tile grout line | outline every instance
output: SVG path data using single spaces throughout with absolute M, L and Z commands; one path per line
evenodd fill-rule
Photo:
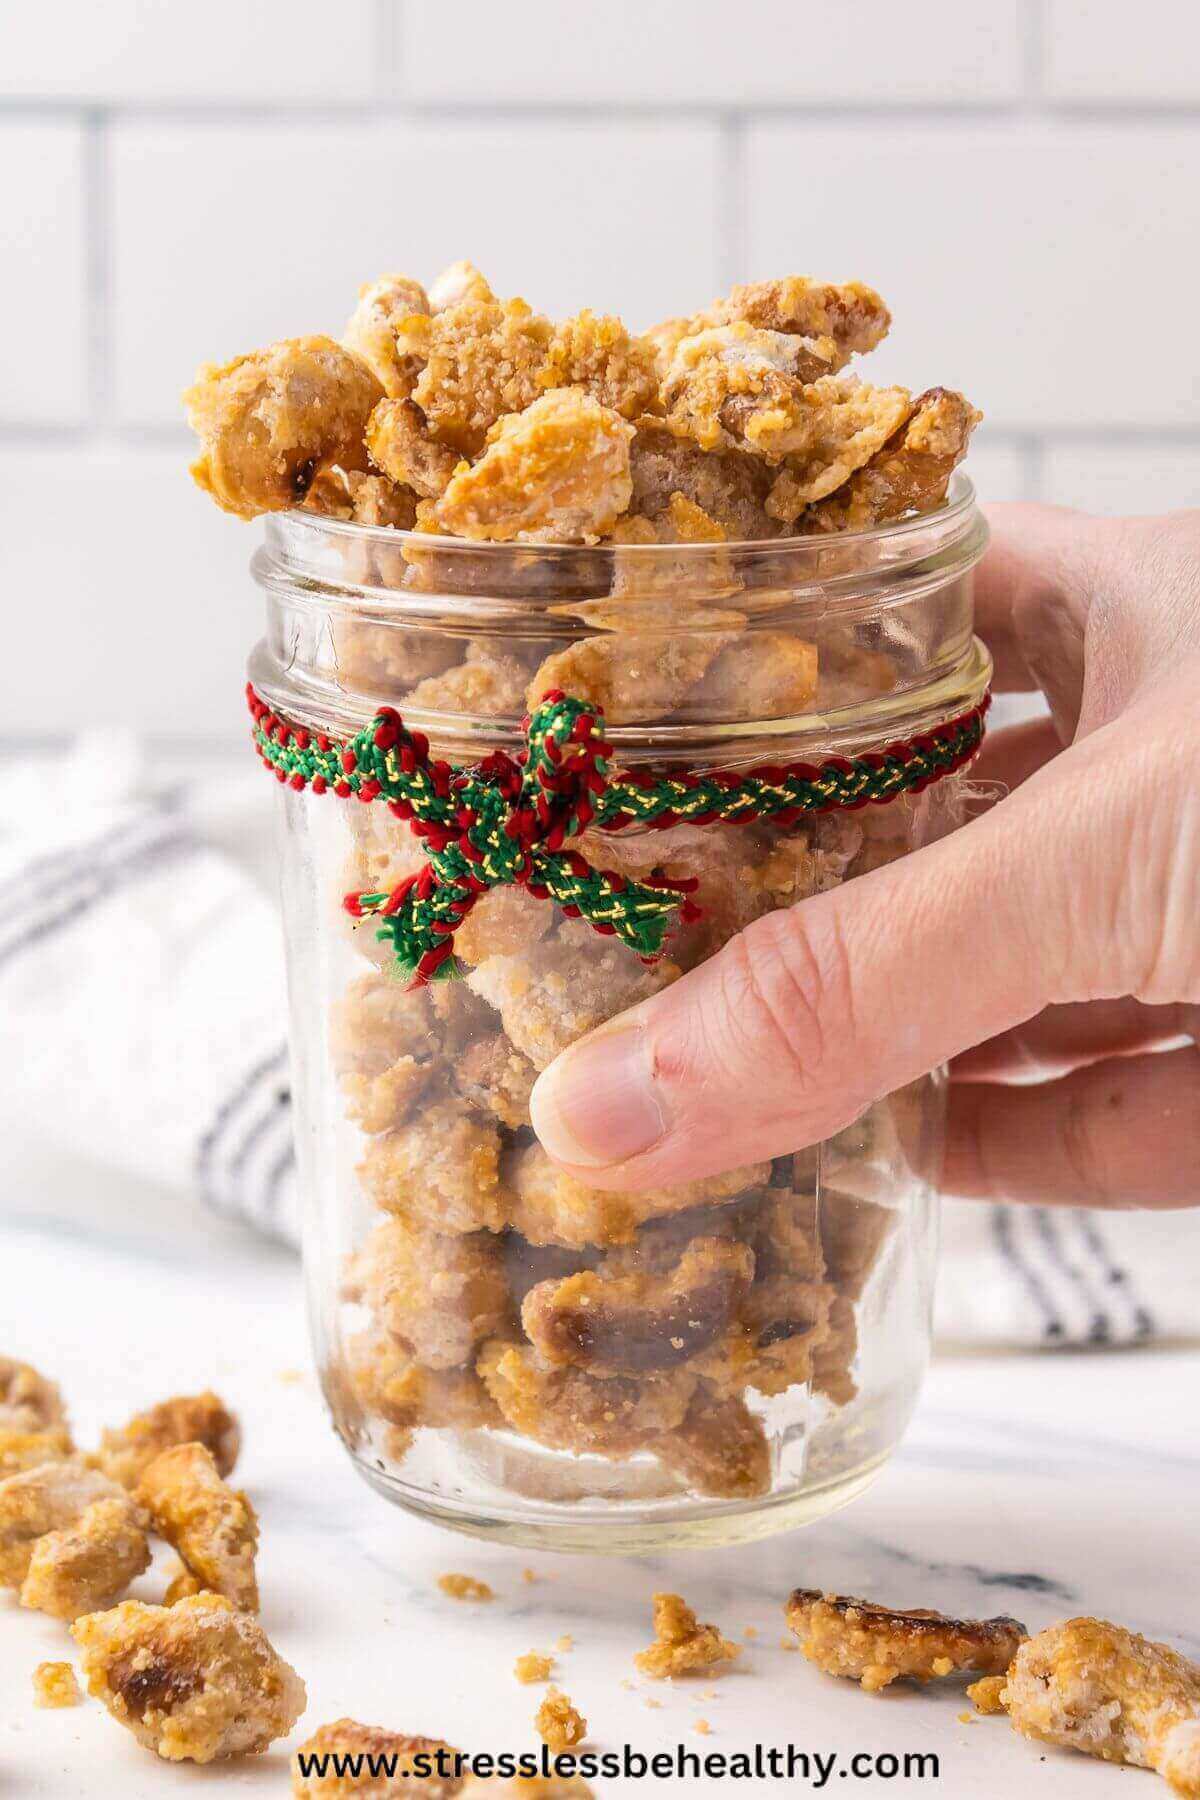
M 745 267 L 748 251 L 746 222 L 746 117 L 740 111 L 721 116 L 718 126 L 718 151 L 717 182 L 714 205 L 717 240 L 717 273 L 720 292 L 725 292 L 737 282 L 750 278 Z
M 110 168 L 110 141 L 107 115 L 97 107 L 84 115 L 83 130 L 84 271 L 86 320 L 87 418 L 92 430 L 110 424 L 113 414 L 114 376 L 114 313 L 112 271 L 112 218 Z

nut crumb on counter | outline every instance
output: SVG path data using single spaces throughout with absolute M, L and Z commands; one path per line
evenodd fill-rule
M 553 1672 L 554 1658 L 534 1650 L 518 1656 L 514 1665 L 514 1674 L 517 1680 L 524 1684 L 535 1684 L 549 1679 Z
M 495 1598 L 494 1591 L 487 1583 L 465 1574 L 448 1572 L 438 1577 L 437 1585 L 441 1592 L 454 1599 L 475 1602 L 489 1602 Z
M 551 1687 L 535 1716 L 535 1728 L 549 1749 L 556 1753 L 577 1747 L 587 1736 L 588 1723 L 573 1704 L 567 1695 L 557 1688 Z
M 71 1663 L 60 1661 L 49 1661 L 38 1664 L 33 1673 L 34 1703 L 38 1708 L 56 1709 L 74 1706 L 82 1703 L 83 1695 Z
M 740 1647 L 723 1638 L 717 1628 L 710 1624 L 699 1625 L 694 1612 L 679 1595 L 665 1592 L 655 1594 L 653 1604 L 655 1640 L 647 1649 L 634 1655 L 635 1664 L 644 1673 L 656 1679 L 669 1679 L 704 1669 L 713 1669 L 740 1656 Z

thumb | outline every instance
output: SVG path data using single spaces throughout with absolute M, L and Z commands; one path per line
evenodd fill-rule
M 1107 892 L 1118 857 L 1088 858 L 1079 789 L 1096 754 L 1087 745 L 1068 751 L 986 815 L 942 841 L 843 886 L 757 920 L 712 958 L 667 989 L 567 1049 L 538 1079 L 532 1095 L 532 1122 L 548 1154 L 593 1186 L 630 1189 L 676 1183 L 788 1152 L 819 1141 L 851 1123 L 867 1105 L 984 1039 L 1021 1023 L 1052 1002 L 1099 997 L 1086 989 L 1099 970 L 1109 993 L 1128 990 L 1107 949 L 1085 944 L 1089 921 L 1114 917 Z

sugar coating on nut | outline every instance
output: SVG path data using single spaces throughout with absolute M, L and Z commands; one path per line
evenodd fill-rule
M 237 1611 L 221 1596 L 205 1593 L 164 1608 L 129 1600 L 112 1610 L 85 1615 L 72 1626 L 89 1690 L 142 1744 L 167 1760 L 199 1762 L 265 1751 L 274 1739 L 287 1735 L 305 1707 L 305 1687 L 293 1668 L 276 1653 L 255 1618 Z
M 397 328 L 409 314 L 430 312 L 429 299 L 420 283 L 407 276 L 390 273 L 360 287 L 357 305 L 343 333 L 343 344 L 373 371 L 385 394 L 391 396 L 409 392 L 416 372 L 406 365 L 396 346 Z
M 511 1317 L 500 1238 L 490 1233 L 448 1236 L 394 1217 L 376 1226 L 351 1261 L 346 1284 L 347 1296 L 361 1299 L 379 1325 L 411 1350 L 420 1362 L 434 1370 L 468 1365 L 477 1344 L 501 1331 Z
M 683 1422 L 697 1379 L 685 1369 L 637 1377 L 598 1378 L 575 1366 L 547 1366 L 532 1348 L 499 1341 L 483 1345 L 476 1365 L 485 1387 L 506 1422 L 516 1430 L 550 1448 L 622 1457 L 652 1444 L 655 1438 Z
M 20 1605 L 66 1621 L 114 1604 L 150 1563 L 150 1551 L 140 1512 L 127 1494 L 92 1501 L 73 1524 L 46 1533 L 35 1542 L 20 1593 Z
M 25 1470 L 0 1481 L 0 1585 L 19 1589 L 24 1582 L 36 1542 L 48 1533 L 71 1528 L 94 1501 L 114 1498 L 126 1500 L 124 1490 L 102 1473 L 75 1462 L 61 1461 Z
M 800 1641 L 805 1656 L 825 1672 L 857 1681 L 864 1690 L 875 1694 L 901 1677 L 925 1682 L 962 1671 L 986 1674 L 1004 1673 L 1026 1635 L 1024 1626 L 1008 1615 L 983 1620 L 955 1619 L 928 1609 L 903 1610 L 811 1589 L 796 1589 L 785 1606 L 787 1622 Z
M 723 1638 L 717 1627 L 711 1624 L 700 1624 L 693 1609 L 677 1593 L 659 1592 L 653 1596 L 653 1618 L 655 1641 L 646 1649 L 635 1655 L 634 1662 L 641 1672 L 655 1679 L 667 1679 L 717 1669 L 740 1656 L 740 1647 Z
M 220 1476 L 226 1477 L 234 1470 L 240 1447 L 240 1427 L 236 1417 L 213 1391 L 207 1390 L 195 1396 L 173 1396 L 132 1417 L 123 1427 L 103 1431 L 95 1462 L 105 1473 L 128 1489 L 134 1489 L 147 1466 L 163 1450 L 187 1443 L 201 1443 L 210 1451 Z
M 214 1593 L 222 1595 L 240 1610 L 257 1611 L 259 1601 L 255 1567 L 259 1523 L 247 1496 L 228 1487 L 218 1473 L 212 1454 L 206 1447 L 195 1442 L 164 1451 L 144 1471 L 134 1496 L 148 1512 L 155 1530 L 171 1544 L 188 1568 Z
M 0 1429 L 24 1433 L 36 1433 L 65 1426 L 66 1416 L 58 1386 L 28 1364 L 6 1357 L 0 1357 Z
M 222 366 L 206 365 L 184 397 L 190 423 L 201 439 L 202 453 L 192 467 L 193 478 L 225 509 L 246 518 L 300 504 L 320 467 L 326 463 L 357 470 L 367 466 L 363 436 L 369 415 L 382 392 L 371 370 L 330 338 L 310 337 L 286 340 Z
M 1016 1650 L 1005 1681 L 1004 1704 L 1013 1727 L 1024 1735 L 1110 1761 L 1157 1770 L 1185 1800 L 1200 1797 L 1200 1666 L 1169 1647 L 1098 1618 L 1079 1617 L 1052 1626 L 1029 1639 Z

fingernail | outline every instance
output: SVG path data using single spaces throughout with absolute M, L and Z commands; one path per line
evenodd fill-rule
M 532 1124 L 545 1150 L 558 1161 L 593 1169 L 618 1164 L 652 1147 L 665 1134 L 667 1121 L 658 1097 L 645 1032 L 633 1025 L 601 1030 L 564 1052 L 537 1078 L 530 1100 Z

